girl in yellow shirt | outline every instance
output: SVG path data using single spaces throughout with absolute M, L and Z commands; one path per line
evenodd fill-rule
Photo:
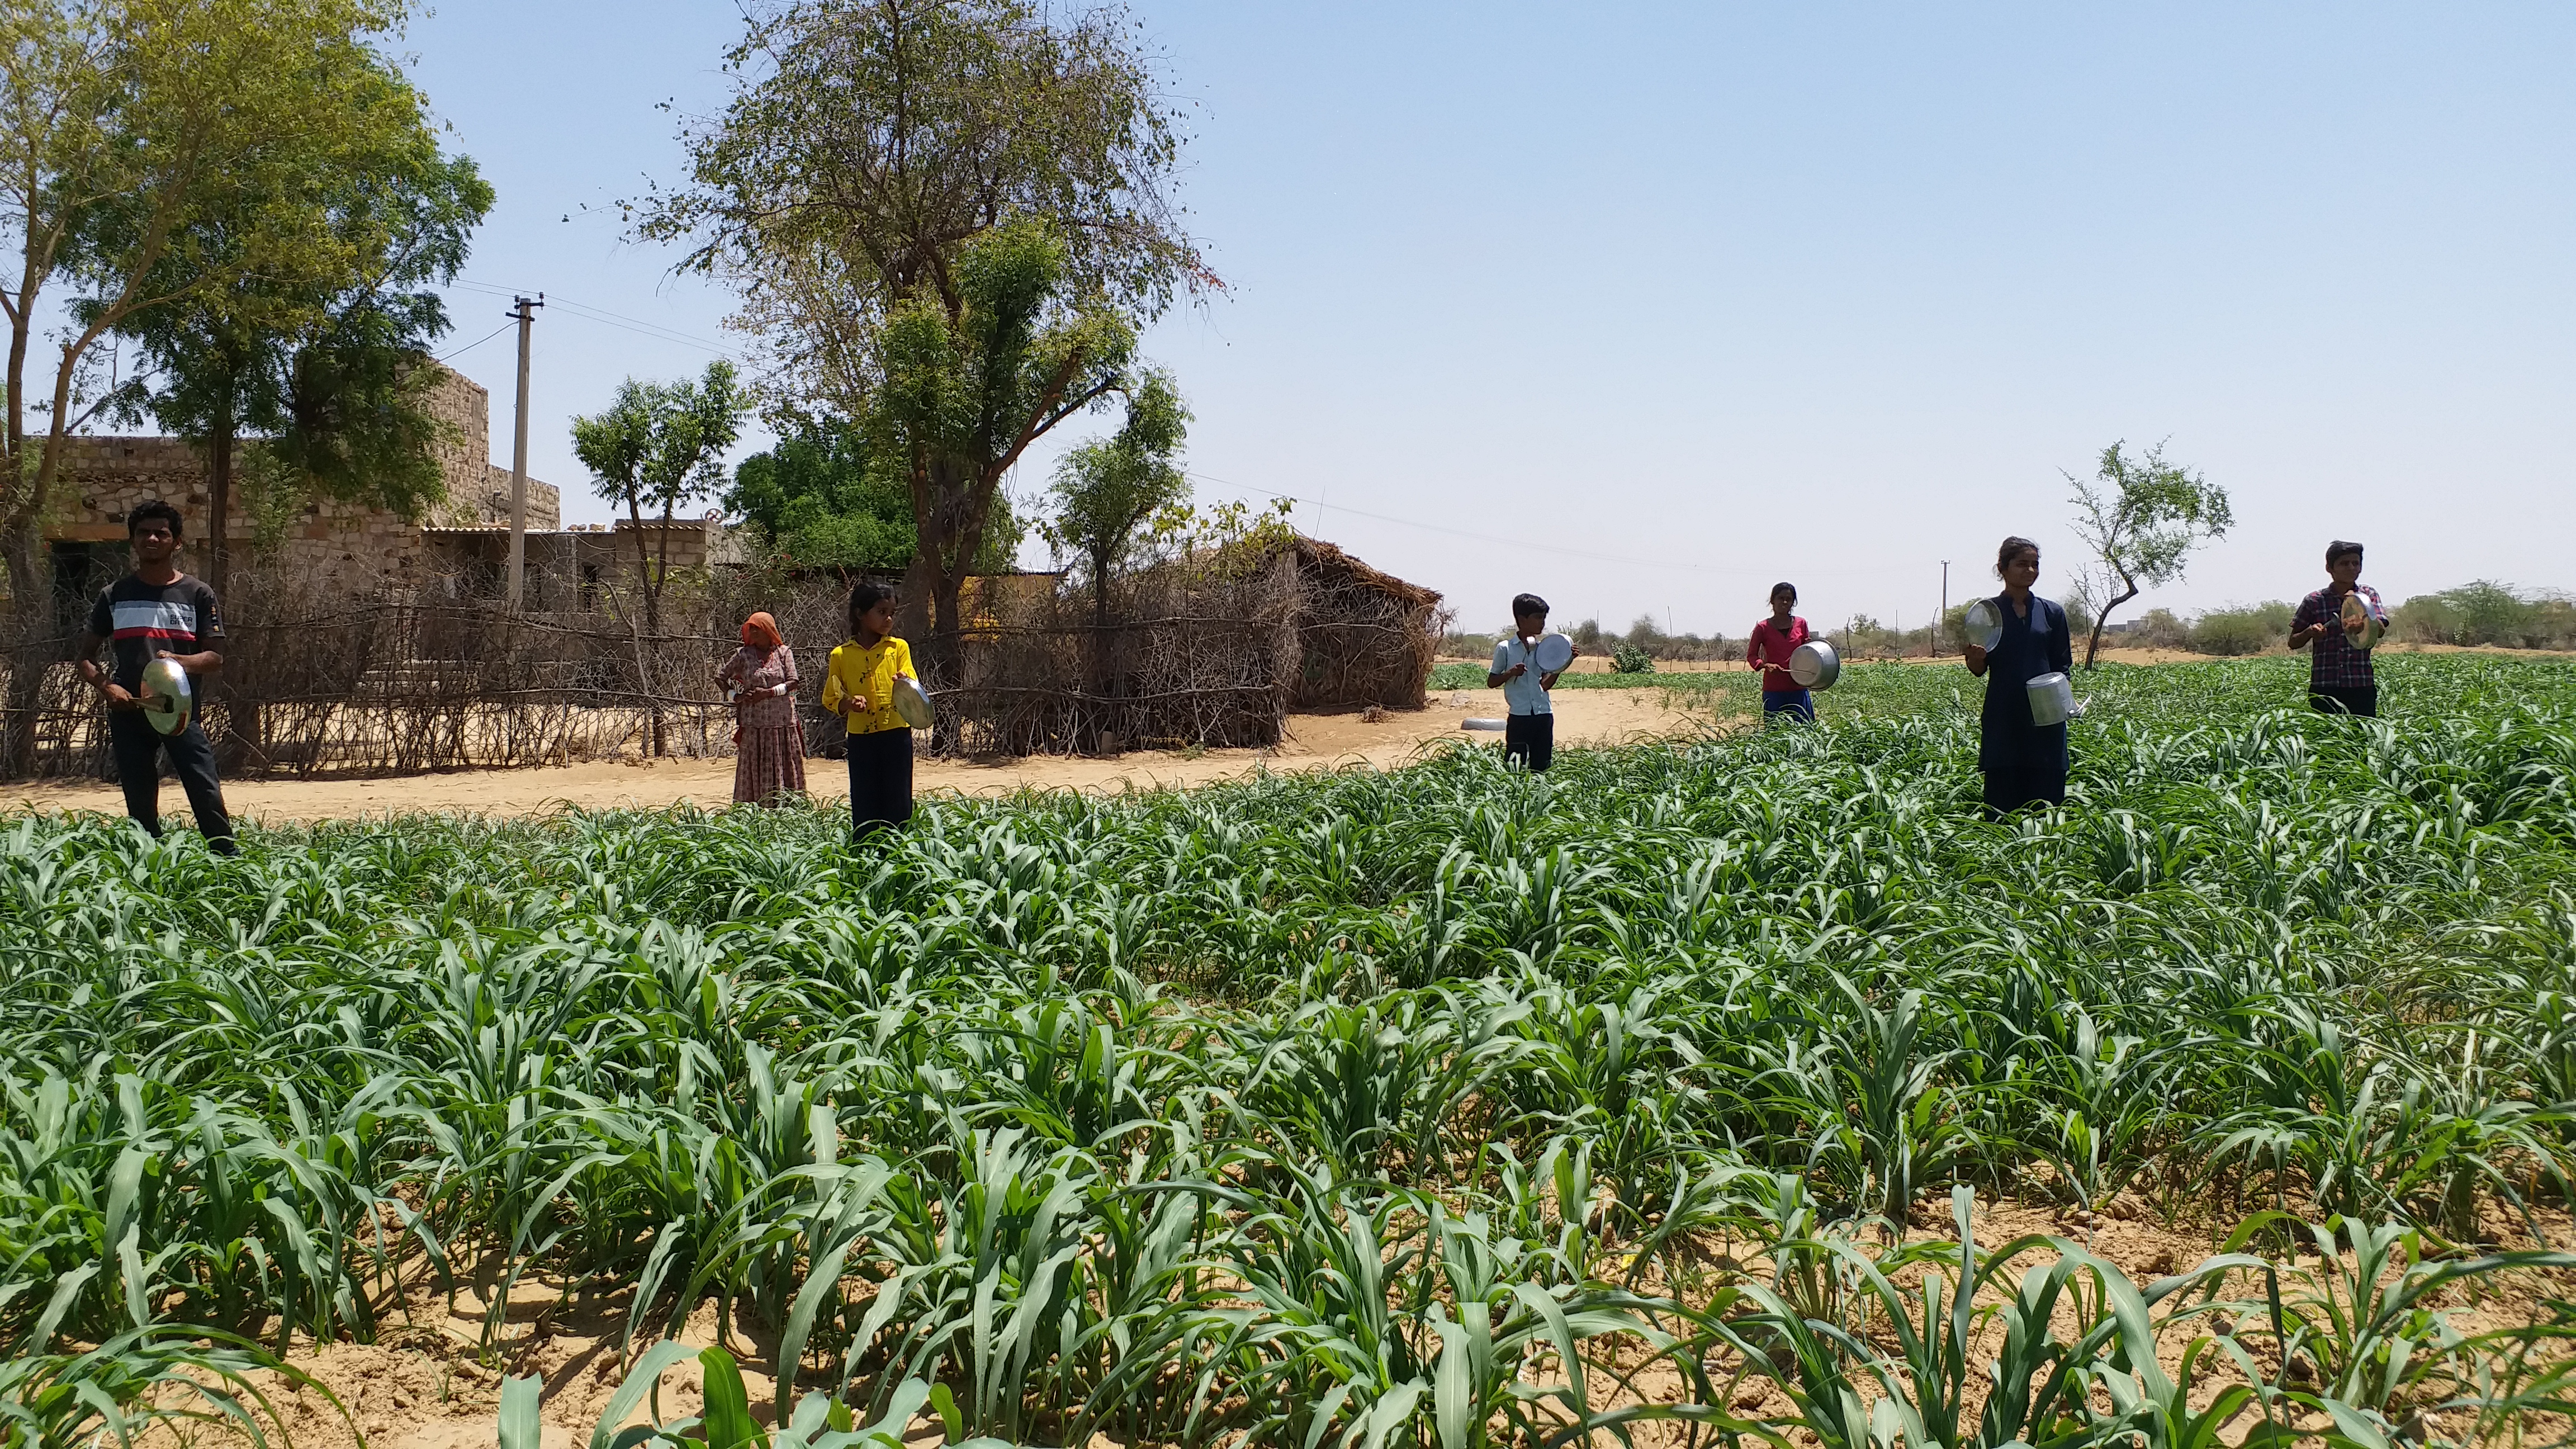
M 918 683 L 907 642 L 893 635 L 896 606 L 891 591 L 863 582 L 853 589 L 849 601 L 850 640 L 831 651 L 822 692 L 821 707 L 842 717 L 846 726 L 854 840 L 903 825 L 912 814 L 913 732 L 892 706 L 893 681 L 899 676 Z

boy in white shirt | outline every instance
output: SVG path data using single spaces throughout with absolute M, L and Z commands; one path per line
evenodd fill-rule
M 1487 685 L 1504 690 L 1507 708 L 1504 757 L 1507 763 L 1517 760 L 1532 772 L 1545 772 L 1552 764 L 1553 716 L 1548 694 L 1562 671 L 1538 673 L 1534 658 L 1534 647 L 1545 634 L 1549 605 L 1537 595 L 1523 592 L 1512 601 L 1516 634 L 1496 645 Z

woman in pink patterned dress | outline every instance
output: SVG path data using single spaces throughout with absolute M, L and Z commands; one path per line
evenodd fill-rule
M 718 672 L 719 683 L 735 689 L 737 764 L 733 800 L 770 806 L 783 805 L 788 794 L 802 794 L 806 787 L 803 759 L 804 747 L 794 696 L 800 682 L 793 657 L 770 613 L 753 613 L 742 628 L 743 645 Z

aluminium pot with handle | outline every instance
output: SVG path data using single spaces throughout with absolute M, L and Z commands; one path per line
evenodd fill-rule
M 1791 678 L 1802 688 L 1814 690 L 1829 690 L 1839 677 L 1839 658 L 1832 645 L 1823 639 L 1810 639 L 1791 653 L 1787 667 Z
M 2065 723 L 2075 711 L 2070 678 L 2064 672 L 2050 672 L 2032 678 L 2025 687 L 2034 725 L 2045 727 Z

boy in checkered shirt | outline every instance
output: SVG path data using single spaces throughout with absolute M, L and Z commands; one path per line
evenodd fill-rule
M 2369 649 L 2352 645 L 2343 628 L 2342 612 L 2347 594 L 2359 594 L 2372 616 L 2384 625 L 2389 617 L 2377 592 L 2357 582 L 2363 563 L 2363 545 L 2339 539 L 2329 545 L 2326 558 L 2331 584 L 2306 596 L 2293 616 L 2290 648 L 2312 648 L 2311 704 L 2320 711 L 2375 718 L 2378 694 Z

